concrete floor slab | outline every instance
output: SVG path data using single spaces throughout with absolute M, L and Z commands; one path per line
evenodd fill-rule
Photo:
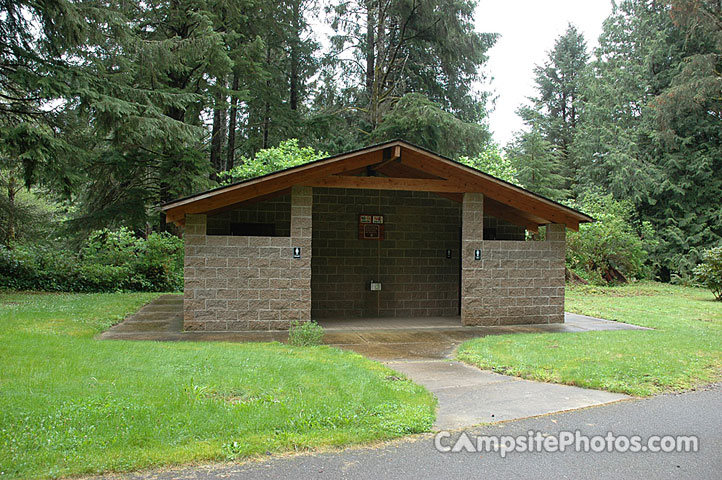
M 341 330 L 388 330 L 433 328 L 448 327 L 462 327 L 459 315 L 451 317 L 410 317 L 388 318 L 355 318 L 321 319 L 317 322 L 328 331 Z
M 460 325 L 460 317 L 441 317 L 419 318 L 322 320 L 321 324 L 327 327 L 323 341 L 326 344 L 355 351 L 376 360 L 390 360 L 426 358 L 439 359 L 448 357 L 459 344 L 469 339 L 486 336 L 518 333 L 579 332 L 598 330 L 643 329 L 632 325 L 566 313 L 566 323 L 556 324 L 466 327 Z M 288 337 L 286 331 L 258 331 L 224 332 L 183 331 L 182 295 L 163 295 L 144 307 L 121 323 L 100 335 L 102 339 L 174 341 L 268 342 L 273 341 L 286 342 Z
M 347 332 L 339 331 L 333 332 L 326 332 L 323 338 L 323 343 L 331 345 L 344 346 L 349 345 L 366 345 L 368 342 L 357 332 L 351 331 Z
M 444 330 L 392 330 L 388 331 L 365 331 L 357 333 L 367 342 L 372 343 L 396 344 L 407 343 L 423 343 L 446 342 L 450 340 L 445 334 Z

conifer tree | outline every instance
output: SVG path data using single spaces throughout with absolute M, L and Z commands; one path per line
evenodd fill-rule
M 517 133 L 513 142 L 508 145 L 505 152 L 511 164 L 517 172 L 517 180 L 530 190 L 548 198 L 559 201 L 567 198 L 568 192 L 565 188 L 565 177 L 558 173 L 561 169 L 561 149 L 550 143 L 539 131 L 533 130 L 529 132 L 521 132 Z
M 565 178 L 564 185 L 565 189 L 571 189 L 573 180 L 576 176 L 577 163 L 572 153 L 571 148 L 581 109 L 581 90 L 584 73 L 589 57 L 585 39 L 575 26 L 570 24 L 565 33 L 557 39 L 544 64 L 535 67 L 535 80 L 538 96 L 531 98 L 532 106 L 522 106 L 518 113 L 532 129 L 537 130 L 549 144 L 559 150 L 556 154 L 559 160 L 559 171 L 553 173 L 561 175 Z

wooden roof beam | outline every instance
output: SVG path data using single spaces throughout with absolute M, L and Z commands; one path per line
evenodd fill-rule
M 346 176 L 333 175 L 319 179 L 304 183 L 305 186 L 335 188 L 368 189 L 437 192 L 441 192 L 462 193 L 467 191 L 467 187 L 448 180 L 434 179 L 387 177 Z
M 536 222 L 557 223 L 566 224 L 569 229 L 578 229 L 579 222 L 594 221 L 589 216 L 475 170 L 402 141 L 393 141 L 387 143 L 328 158 L 181 199 L 162 205 L 161 210 L 166 212 L 168 221 L 183 223 L 186 214 L 210 212 L 290 188 L 294 185 L 303 185 L 317 181 L 329 183 L 328 177 L 350 172 L 369 172 L 369 166 L 373 171 L 369 174 L 374 178 L 382 178 L 375 184 L 367 182 L 362 185 L 366 188 L 388 188 L 432 191 L 457 198 L 461 192 L 479 192 L 484 194 L 486 199 L 512 209 L 510 215 L 522 213 L 522 218 L 530 218 Z M 334 178 L 336 185 L 354 180 Z M 420 179 L 434 180 L 422 185 Z M 377 172 L 392 178 L 376 177 Z

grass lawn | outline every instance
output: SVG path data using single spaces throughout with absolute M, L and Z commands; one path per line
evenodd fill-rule
M 0 293 L 0 478 L 34 478 L 128 470 L 151 466 L 201 460 L 220 460 L 276 452 L 375 441 L 430 429 L 436 400 L 421 387 L 392 375 L 392 371 L 357 354 L 326 347 L 295 348 L 277 344 L 172 343 L 100 341 L 92 337 L 154 298 L 154 294 L 26 294 Z
M 465 342 L 458 350 L 458 359 L 482 368 L 531 379 L 645 396 L 672 391 L 681 391 L 719 380 L 722 373 L 722 302 L 715 302 L 710 292 L 702 289 L 651 283 L 617 287 L 567 287 L 566 311 L 655 328 L 650 331 L 620 331 L 492 336 Z

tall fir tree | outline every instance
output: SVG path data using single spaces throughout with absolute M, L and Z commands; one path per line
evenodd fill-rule
M 697 63 L 701 59 L 719 58 L 720 49 L 710 34 L 674 19 L 676 11 L 664 2 L 623 1 L 606 21 L 589 79 L 584 89 L 586 101 L 574 147 L 581 164 L 579 179 L 581 184 L 589 186 L 599 185 L 617 198 L 634 202 L 638 218 L 650 221 L 661 238 L 652 259 L 661 278 L 667 280 L 672 274 L 687 275 L 699 258 L 701 249 L 722 241 L 719 193 L 722 185 L 720 160 L 722 133 L 719 127 L 720 95 L 714 93 L 714 70 Z
M 246 38 L 255 39 L 250 50 L 248 45 L 242 45 L 234 55 L 236 66 L 234 70 L 239 87 L 245 94 L 240 97 L 232 121 L 238 125 L 233 133 L 236 155 L 252 158 L 259 150 L 273 146 L 288 138 L 302 138 L 306 136 L 306 125 L 311 99 L 311 83 L 318 70 L 317 50 L 321 47 L 313 38 L 307 18 L 316 8 L 314 0 L 286 0 L 281 2 L 266 1 L 249 12 L 249 22 L 239 33 Z
M 158 202 L 186 192 L 203 179 L 204 161 L 202 154 L 204 131 L 198 117 L 203 99 L 203 75 L 225 66 L 221 43 L 211 28 L 207 12 L 192 2 L 149 2 L 142 5 L 91 0 L 73 1 L 56 0 L 42 3 L 2 2 L 3 38 L 7 40 L 2 46 L 3 70 L 0 74 L 2 90 L 19 99 L 18 92 L 24 92 L 22 114 L 3 116 L 1 130 L 3 158 L 21 167 L 27 184 L 38 183 L 72 198 L 78 206 L 73 229 L 82 231 L 93 227 L 123 224 L 143 229 Z
M 202 0 L 161 0 L 131 6 L 123 2 L 113 5 L 119 18 L 133 18 L 134 22 L 129 23 L 127 41 L 116 45 L 117 37 L 105 44 L 98 45 L 100 61 L 95 64 L 99 77 L 120 73 L 125 80 L 124 91 L 148 92 L 146 96 L 150 108 L 157 112 L 156 124 L 143 126 L 136 124 L 132 115 L 92 108 L 88 110 L 89 122 L 97 130 L 96 136 L 106 139 L 107 148 L 98 145 L 88 166 L 90 180 L 82 196 L 86 213 L 75 223 L 91 227 L 124 221 L 136 227 L 155 210 L 158 204 L 207 186 L 209 166 L 204 147 L 207 135 L 200 114 L 211 102 L 209 80 L 226 74 L 231 66 L 225 46 L 223 32 L 216 28 L 215 13 L 210 10 L 211 5 Z M 165 230 L 165 216 L 159 212 L 159 229 Z
M 514 140 L 507 147 L 505 153 L 507 158 L 516 171 L 518 181 L 530 190 L 553 200 L 560 201 L 568 197 L 568 192 L 565 188 L 565 177 L 559 173 L 561 169 L 561 149 L 549 142 L 542 133 L 536 130 L 528 132 L 521 132 L 517 133 Z
M 668 252 L 662 266 L 668 271 L 686 274 L 700 261 L 705 248 L 722 245 L 722 84 L 722 5 L 718 1 L 696 0 L 674 0 L 670 2 L 670 15 L 675 28 L 681 31 L 683 37 L 677 40 L 683 59 L 670 73 L 669 85 L 661 91 L 651 103 L 652 115 L 656 129 L 656 144 L 665 153 L 659 157 L 658 166 L 665 173 L 664 180 L 656 185 L 652 192 L 655 208 L 643 210 L 644 214 L 652 216 L 662 232 L 661 251 Z
M 582 33 L 574 26 L 570 24 L 565 33 L 558 38 L 543 65 L 536 66 L 534 70 L 536 87 L 539 96 L 531 98 L 532 104 L 520 108 L 518 113 L 533 130 L 537 130 L 549 144 L 558 150 L 557 154 L 560 170 L 553 173 L 565 177 L 564 187 L 567 191 L 571 191 L 577 169 L 577 163 L 571 148 L 581 109 L 581 90 L 585 69 L 589 58 L 586 42 Z
M 486 53 L 495 41 L 497 35 L 475 32 L 472 20 L 476 2 L 472 0 L 356 0 L 332 6 L 329 10 L 333 30 L 331 57 L 337 64 L 337 75 L 343 79 L 339 86 L 348 102 L 347 110 L 355 114 L 345 116 L 356 128 L 359 144 L 367 143 L 372 132 L 381 127 L 385 117 L 394 111 L 395 104 L 407 94 L 412 93 L 424 95 L 433 103 L 467 123 L 482 125 L 485 119 L 487 94 L 473 90 L 474 81 L 481 79 L 480 68 L 487 59 Z M 483 149 L 487 137 L 480 139 L 477 151 Z

